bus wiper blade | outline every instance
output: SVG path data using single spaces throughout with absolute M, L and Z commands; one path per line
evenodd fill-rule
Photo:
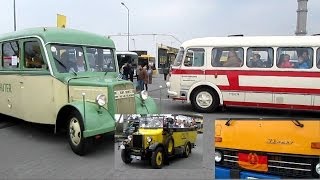
M 300 123 L 299 120 L 292 120 L 293 123 L 297 126 L 303 128 L 304 126 L 304 124 Z
M 69 72 L 67 67 L 59 60 L 55 57 L 53 57 L 55 61 L 56 61 L 67 71 L 65 72 Z M 72 69 L 73 74 L 76 76 L 77 76 L 77 73 Z
M 230 126 L 231 122 L 230 124 L 231 120 L 230 118 L 225 124 L 226 126 Z

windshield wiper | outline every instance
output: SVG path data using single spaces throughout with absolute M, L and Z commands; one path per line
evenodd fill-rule
M 67 67 L 60 61 L 55 57 L 53 57 L 55 61 L 56 61 L 67 71 L 65 72 L 69 72 Z M 76 76 L 77 76 L 77 73 L 72 69 L 73 74 Z
M 226 121 L 228 122 L 225 123 L 226 126 L 230 126 L 231 123 L 229 123 L 233 120 L 230 119 Z
M 300 123 L 299 120 L 290 120 L 297 126 L 303 128 L 304 126 L 304 124 Z

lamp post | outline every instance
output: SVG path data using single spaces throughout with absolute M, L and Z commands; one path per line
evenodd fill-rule
M 128 52 L 129 50 L 129 38 L 130 40 L 129 33 L 129 8 L 122 2 L 120 3 L 127 9 L 128 13 L 128 22 L 127 20 L 128 24 L 127 26 L 128 28 L 128 33 L 127 31 L 128 35 L 127 33 L 128 37 L 128 43 L 127 41 L 128 45 L 127 43 L 128 47 Z
M 15 0 L 13 0 L 14 16 L 14 31 L 16 31 L 16 11 L 15 4 Z

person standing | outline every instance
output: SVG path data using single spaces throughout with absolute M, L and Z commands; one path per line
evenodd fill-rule
M 151 84 L 152 84 L 152 80 L 153 70 L 151 65 L 149 65 L 147 69 L 148 77 L 148 83 Z
M 144 82 L 145 90 L 148 91 L 149 77 L 148 71 L 149 67 L 150 66 L 146 65 L 144 66 L 142 72 L 143 70 L 145 75 L 144 76 Z
M 167 77 L 169 73 L 169 67 L 164 67 L 163 69 L 164 79 L 166 82 L 167 78 Z
M 145 71 L 142 67 L 143 66 L 139 66 L 139 73 L 137 78 L 139 91 L 145 90 L 144 89 L 144 80 L 146 79 L 147 75 L 146 69 Z
M 132 67 L 132 63 L 131 63 L 128 65 L 129 69 L 129 77 L 131 82 L 133 82 L 134 70 L 133 65 Z

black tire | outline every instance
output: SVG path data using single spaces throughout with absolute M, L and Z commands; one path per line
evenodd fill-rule
M 170 156 L 174 155 L 174 141 L 172 137 L 171 137 L 167 140 L 166 145 L 167 155 Z
M 161 169 L 163 165 L 165 156 L 164 152 L 162 147 L 157 147 L 155 151 L 152 152 L 151 160 L 151 164 L 152 168 L 157 169 Z M 159 158 L 159 154 L 161 154 L 160 156 Z
M 184 152 L 183 155 L 184 158 L 188 158 L 191 153 L 191 144 L 189 143 L 188 142 L 185 146 Z
M 82 156 L 86 154 L 87 154 L 92 143 L 92 138 L 84 138 L 83 135 L 84 127 L 83 120 L 79 112 L 74 110 L 73 110 L 68 117 L 67 131 L 68 133 L 68 141 L 70 146 L 74 153 L 79 155 Z M 75 127 L 77 124 L 78 126 L 77 130 L 74 129 L 76 129 Z
M 202 87 L 197 89 L 192 93 L 191 98 L 191 103 L 194 110 L 198 112 L 205 113 L 212 112 L 216 110 L 219 106 L 220 100 L 218 95 L 215 91 L 208 88 L 207 88 Z M 211 104 L 209 101 L 209 105 L 205 106 L 201 106 L 197 101 L 197 96 L 201 94 L 204 94 L 210 96 L 211 96 L 212 100 Z
M 121 157 L 122 161 L 126 164 L 128 164 L 132 162 L 132 157 L 131 159 L 130 154 L 127 150 L 123 149 L 121 151 Z

